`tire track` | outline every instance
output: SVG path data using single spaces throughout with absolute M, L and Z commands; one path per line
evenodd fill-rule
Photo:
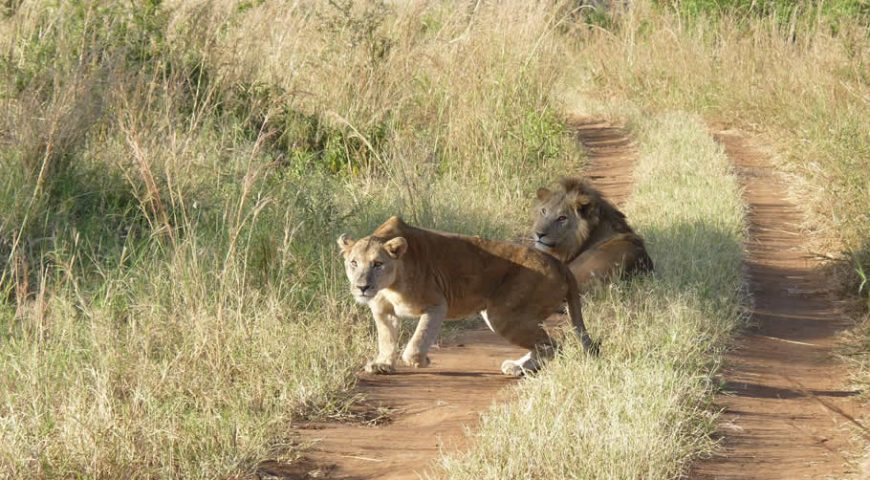
M 633 173 L 637 158 L 637 150 L 634 142 L 627 133 L 623 126 L 611 123 L 604 120 L 588 117 L 572 117 L 568 123 L 574 129 L 576 138 L 586 151 L 588 158 L 588 162 L 583 171 L 584 176 L 612 202 L 619 207 L 623 206 L 631 194 L 633 183 Z
M 722 448 L 714 457 L 696 464 L 689 478 L 702 479 L 807 479 L 840 478 L 850 473 L 847 465 L 850 434 L 855 431 L 870 440 L 870 432 L 857 419 L 861 406 L 854 393 L 843 387 L 847 384 L 844 366 L 832 356 L 837 333 L 850 325 L 849 319 L 836 307 L 833 297 L 835 286 L 825 277 L 820 264 L 809 255 L 800 226 L 804 214 L 788 199 L 786 187 L 775 171 L 769 158 L 754 147 L 749 139 L 734 131 L 718 131 L 714 136 L 734 164 L 744 188 L 744 198 L 749 208 L 745 263 L 746 276 L 754 303 L 749 310 L 751 327 L 737 340 L 736 348 L 727 355 L 722 375 L 724 391 L 716 397 L 716 404 L 724 409 L 719 431 L 722 437 Z

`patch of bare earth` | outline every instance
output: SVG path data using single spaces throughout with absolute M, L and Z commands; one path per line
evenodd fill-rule
M 637 157 L 637 151 L 634 143 L 624 128 L 619 125 L 615 125 L 603 120 L 586 117 L 575 117 L 569 120 L 569 126 L 573 128 L 576 133 L 576 137 L 587 153 L 588 162 L 582 173 L 612 202 L 621 207 L 632 193 L 633 172 Z
M 510 345 L 488 330 L 466 331 L 451 345 L 430 351 L 431 366 L 423 369 L 400 367 L 395 374 L 380 376 L 360 374 L 357 391 L 365 396 L 367 406 L 385 408 L 388 416 L 381 425 L 324 423 L 306 425 L 298 431 L 305 440 L 315 442 L 308 454 L 308 459 L 318 465 L 311 473 L 328 472 L 328 478 L 347 479 L 417 479 L 430 465 L 441 449 L 456 449 L 465 446 L 464 428 L 474 426 L 480 412 L 499 399 L 500 391 L 517 380 L 503 375 L 498 368 L 504 359 L 521 357 L 526 352 Z
M 366 399 L 366 407 L 386 414 L 380 421 L 348 423 L 311 423 L 295 426 L 300 442 L 311 445 L 303 460 L 293 465 L 284 465 L 267 461 L 260 464 L 260 474 L 289 478 L 374 479 L 417 479 L 427 472 L 442 449 L 460 449 L 467 446 L 466 429 L 475 427 L 482 411 L 506 397 L 506 387 L 518 381 L 500 374 L 500 366 L 503 359 L 520 357 L 525 351 L 509 344 L 487 329 L 462 332 L 453 342 L 430 351 L 431 366 L 424 369 L 399 368 L 395 374 L 384 376 L 360 374 L 356 392 Z M 576 118 L 569 123 L 576 130 L 578 139 L 588 150 L 590 162 L 585 172 L 606 195 L 621 203 L 629 194 L 635 151 L 623 129 L 595 120 Z
M 808 249 L 801 229 L 802 213 L 788 198 L 784 183 L 774 170 L 771 161 L 738 132 L 725 130 L 714 134 L 735 166 L 744 188 L 744 196 L 749 208 L 745 264 L 747 280 L 754 303 L 751 309 L 751 326 L 737 341 L 736 348 L 727 355 L 722 376 L 724 388 L 715 403 L 725 410 L 719 427 L 723 445 L 716 456 L 695 465 L 690 477 L 696 479 L 817 479 L 848 477 L 851 472 L 848 465 L 851 436 L 870 438 L 868 427 L 859 423 L 861 405 L 854 392 L 847 389 L 846 369 L 833 355 L 837 334 L 851 324 L 834 300 L 834 287 Z

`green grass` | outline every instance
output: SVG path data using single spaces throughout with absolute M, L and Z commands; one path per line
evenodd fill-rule
M 709 409 L 719 357 L 735 328 L 740 324 L 742 212 L 737 183 L 720 148 L 708 136 L 698 118 L 682 113 L 669 113 L 652 118 L 636 117 L 632 122 L 642 150 L 635 175 L 635 193 L 625 209 L 637 230 L 645 236 L 657 270 L 654 278 L 640 278 L 625 285 L 612 286 L 586 297 L 584 315 L 594 338 L 603 340 L 601 357 L 588 357 L 573 343 L 543 373 L 517 386 L 514 399 L 485 413 L 480 430 L 472 434 L 474 445 L 468 452 L 448 453 L 442 460 L 443 472 L 450 478 L 614 478 L 677 478 L 691 459 L 711 449 L 715 414 Z
M 785 30 L 792 28 L 801 20 L 808 20 L 827 24 L 835 29 L 840 21 L 852 22 L 857 19 L 867 25 L 870 20 L 870 8 L 864 0 L 844 0 L 797 2 L 786 0 L 655 0 L 660 7 L 674 10 L 688 20 L 707 21 L 710 16 L 717 17 L 725 16 L 751 23 L 756 18 L 774 19 L 779 26 Z

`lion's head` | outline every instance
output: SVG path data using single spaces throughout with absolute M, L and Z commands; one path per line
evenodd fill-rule
M 600 202 L 600 194 L 583 180 L 575 178 L 565 178 L 560 181 L 561 189 L 554 192 L 544 187 L 537 189 L 537 199 L 532 235 L 535 247 L 565 261 L 576 255 L 581 247 L 598 223 L 598 210 Z
M 356 241 L 343 233 L 337 240 L 344 259 L 346 275 L 350 283 L 351 292 L 356 301 L 361 304 L 366 304 L 379 292 L 385 288 L 389 288 L 395 281 L 400 258 L 407 251 L 407 240 L 402 237 L 387 239 L 371 236 Z

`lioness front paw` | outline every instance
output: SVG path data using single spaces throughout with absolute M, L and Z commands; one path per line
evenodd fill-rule
M 430 359 L 426 354 L 420 353 L 414 354 L 403 354 L 402 359 L 403 363 L 408 366 L 415 368 L 422 368 L 427 367 L 430 363 Z
M 383 362 L 375 360 L 367 363 L 364 368 L 365 372 L 378 375 L 385 374 L 389 374 L 394 372 L 395 368 L 393 364 L 388 362 Z

